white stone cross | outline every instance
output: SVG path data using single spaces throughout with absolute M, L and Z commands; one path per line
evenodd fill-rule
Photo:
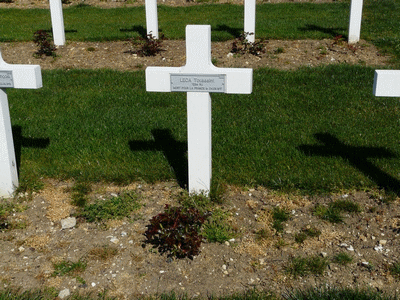
M 256 10 L 256 0 L 245 0 L 244 7 L 244 30 L 245 34 L 249 33 L 246 37 L 247 42 L 252 43 L 254 43 L 255 39 L 255 30 Z
M 214 92 L 234 94 L 251 94 L 253 69 L 240 68 L 219 68 L 214 66 L 211 61 L 211 27 L 207 25 L 186 25 L 186 65 L 182 67 L 147 67 L 146 72 L 146 90 L 156 92 L 187 92 L 188 163 L 189 167 L 189 193 L 209 193 L 211 184 L 211 101 L 210 92 Z
M 157 5 L 157 0 L 145 0 L 146 20 L 146 25 L 147 35 L 152 35 L 153 38 L 158 39 L 159 37 L 158 30 L 158 26 Z
M 50 0 L 50 11 L 52 24 L 53 40 L 55 45 L 57 46 L 61 46 L 65 45 L 65 34 L 63 17 L 62 2 L 61 0 Z
M 361 24 L 362 16 L 363 0 L 351 0 L 350 15 L 349 25 L 348 42 L 350 44 L 356 43 L 358 42 L 360 38 Z
M 7 94 L 4 88 L 31 89 L 36 89 L 42 87 L 42 80 L 40 66 L 38 65 L 30 65 L 8 64 L 3 60 L 0 51 L 0 197 L 10 197 L 18 186 L 18 178 L 17 169 L 14 146 L 12 134 L 10 115 Z
M 400 70 L 375 70 L 373 92 L 375 96 L 390 97 L 400 97 Z

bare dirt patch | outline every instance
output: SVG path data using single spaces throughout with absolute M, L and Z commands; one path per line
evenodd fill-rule
M 148 66 L 183 66 L 186 61 L 186 50 L 185 41 L 175 40 L 163 40 L 162 45 L 162 51 L 155 56 L 143 57 L 129 53 L 134 48 L 131 42 L 120 41 L 116 42 L 69 42 L 64 46 L 57 49 L 55 58 L 49 57 L 35 58 L 34 55 L 38 48 L 33 42 L 13 43 L 2 43 L 1 47 L 3 58 L 7 63 L 20 64 L 39 64 L 42 69 L 71 69 L 75 68 L 90 69 L 99 69 L 103 68 L 120 70 L 124 71 L 144 69 Z M 382 66 L 388 63 L 389 57 L 381 55 L 375 46 L 365 41 L 350 46 L 345 42 L 338 43 L 334 40 L 326 39 L 322 40 L 295 40 L 291 41 L 279 40 L 266 40 L 264 46 L 265 52 L 259 55 L 231 53 L 233 41 L 212 43 L 212 53 L 213 63 L 218 67 L 236 67 L 255 68 L 266 67 L 287 70 L 307 66 L 313 67 L 318 65 L 337 64 L 343 63 L 348 64 L 357 64 L 371 66 Z
M 154 184 L 135 183 L 125 187 L 97 184 L 90 195 L 91 200 L 114 197 L 127 190 L 136 192 L 143 206 L 128 219 L 104 224 L 80 222 L 73 228 L 62 230 L 60 222 L 67 212 L 72 215 L 75 209 L 69 203 L 72 197 L 69 193 L 72 183 L 47 180 L 45 189 L 26 204 L 29 209 L 14 214 L 13 218 L 27 220 L 26 229 L 16 229 L 0 233 L 1 254 L 0 259 L 0 277 L 2 287 L 21 286 L 25 289 L 44 287 L 54 287 L 60 290 L 68 288 L 71 292 L 108 291 L 108 295 L 116 296 L 120 299 L 130 299 L 137 296 L 174 291 L 180 293 L 187 293 L 188 297 L 228 294 L 254 288 L 271 290 L 279 294 L 289 289 L 316 286 L 370 287 L 380 290 L 398 292 L 400 287 L 398 279 L 390 273 L 390 266 L 398 261 L 400 222 L 399 198 L 389 205 L 382 203 L 379 195 L 372 192 L 351 192 L 323 197 L 315 197 L 277 194 L 264 188 L 249 189 L 229 187 L 224 196 L 223 209 L 229 213 L 231 226 L 237 230 L 236 238 L 223 244 L 203 242 L 200 254 L 192 259 L 172 259 L 160 254 L 145 242 L 144 232 L 152 217 L 163 211 L 165 204 L 176 205 L 177 195 L 182 191 L 174 181 Z M 343 214 L 345 223 L 333 224 L 323 220 L 312 214 L 316 204 L 325 205 L 339 199 L 350 200 L 362 206 L 362 211 L 355 214 Z M 313 255 L 326 258 L 329 263 L 322 275 L 312 274 L 295 279 L 285 271 L 292 257 L 309 257 Z M 87 262 L 86 270 L 78 275 L 54 275 L 54 264 L 61 261 L 77 262 L 81 260 Z M 289 212 L 290 218 L 284 225 L 283 232 L 277 233 L 272 227 L 271 213 L 277 206 Z M 322 233 L 317 237 L 309 237 L 302 243 L 295 242 L 295 237 L 305 228 L 316 228 Z M 353 259 L 347 266 L 332 261 L 333 257 L 343 251 Z M 98 253 L 105 247 L 114 251 L 102 260 Z M 261 241 L 256 238 L 260 228 L 268 232 Z M 54 198 L 63 199 L 54 207 Z

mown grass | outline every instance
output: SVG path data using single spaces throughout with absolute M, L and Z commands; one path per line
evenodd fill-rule
M 271 38 L 317 38 L 332 37 L 332 34 L 345 34 L 348 22 L 349 8 L 349 3 L 324 4 L 320 5 L 291 3 L 275 5 L 262 4 L 257 7 L 257 36 Z M 103 41 L 110 40 L 120 40 L 141 35 L 146 31 L 145 10 L 143 6 L 139 7 L 104 9 L 87 6 L 76 6 L 63 9 L 66 36 L 67 40 Z M 185 24 L 209 24 L 213 27 L 212 34 L 213 40 L 226 40 L 236 38 L 243 30 L 243 5 L 202 5 L 187 7 L 171 7 L 162 5 L 158 5 L 159 30 L 169 39 L 185 39 Z M 0 41 L 23 41 L 32 40 L 34 31 L 42 29 L 51 31 L 50 13 L 48 9 L 31 9 L 27 10 L 13 9 L 0 9 L 0 26 L 2 34 Z
M 223 183 L 252 186 L 261 185 L 274 189 L 293 190 L 315 193 L 337 191 L 341 189 L 370 189 L 379 187 L 398 193 L 398 179 L 400 144 L 395 124 L 400 115 L 398 100 L 391 98 L 377 98 L 372 95 L 373 68 L 340 65 L 314 68 L 305 68 L 295 71 L 282 71 L 263 69 L 254 71 L 254 89 L 251 95 L 212 94 L 213 122 L 213 176 Z M 139 180 L 150 182 L 185 177 L 187 132 L 186 127 L 186 95 L 182 93 L 146 93 L 143 72 L 94 71 L 70 70 L 43 71 L 44 88 L 37 90 L 9 90 L 9 98 L 13 128 L 19 128 L 21 137 L 15 139 L 16 149 L 21 149 L 20 176 L 22 180 L 29 179 L 36 185 L 38 178 L 45 177 L 64 179 L 73 178 L 78 181 L 101 181 L 123 183 Z

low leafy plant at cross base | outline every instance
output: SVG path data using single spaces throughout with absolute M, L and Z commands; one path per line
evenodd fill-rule
M 51 40 L 51 36 L 44 30 L 39 30 L 35 32 L 34 31 L 34 36 L 33 40 L 35 43 L 39 48 L 40 49 L 36 52 L 35 52 L 34 56 L 40 58 L 44 55 L 46 56 L 50 56 L 54 57 L 57 55 L 55 54 L 56 48 Z
M 158 39 L 157 39 L 150 33 L 151 34 L 147 34 L 145 38 L 141 37 L 138 37 L 131 39 L 132 44 L 134 48 L 134 50 L 127 51 L 127 52 L 132 54 L 136 54 L 140 56 L 154 56 L 163 51 L 162 46 L 162 36 Z
M 232 46 L 231 53 L 244 54 L 249 53 L 256 56 L 260 56 L 263 53 L 265 53 L 265 44 L 264 40 L 259 40 L 252 42 L 247 41 L 247 37 L 254 34 L 254 33 L 243 32 L 238 38 L 237 38 L 233 41 Z
M 193 208 L 173 207 L 166 205 L 165 207 L 165 211 L 153 217 L 150 221 L 150 225 L 148 225 L 148 230 L 144 233 L 147 239 L 146 242 L 152 244 L 162 254 L 167 252 L 169 257 L 183 258 L 187 257 L 191 259 L 200 252 L 200 247 L 203 237 L 200 233 L 201 226 L 202 226 L 206 219 L 206 214 L 201 214 L 198 210 Z

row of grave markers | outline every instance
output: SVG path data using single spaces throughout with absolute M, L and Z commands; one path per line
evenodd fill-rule
M 153 92 L 187 92 L 188 155 L 189 175 L 188 189 L 190 193 L 208 193 L 211 187 L 212 169 L 211 132 L 211 100 L 210 93 L 249 94 L 252 92 L 253 70 L 246 68 L 219 68 L 214 66 L 211 61 L 211 25 L 186 25 L 186 65 L 181 67 L 146 67 L 146 91 Z M 0 186 L 0 197 L 10 197 L 18 186 L 18 177 L 14 146 L 13 142 L 11 124 L 6 88 L 35 89 L 42 87 L 42 79 L 39 65 L 17 65 L 7 64 L 2 58 L 0 53 Z M 400 71 L 376 70 L 374 82 L 374 95 L 381 96 L 400 97 Z
M 52 26 L 54 44 L 57 46 L 61 46 L 65 45 L 65 34 L 63 17 L 62 4 L 62 0 L 50 0 L 50 7 Z M 360 37 L 362 14 L 363 0 L 351 0 L 350 13 L 348 40 L 349 45 L 350 44 L 359 42 Z M 254 43 L 255 39 L 256 11 L 256 0 L 244 0 L 244 31 L 246 34 L 246 40 L 251 43 Z M 155 39 L 159 38 L 157 5 L 157 0 L 145 0 L 146 24 L 147 35 L 151 35 Z

